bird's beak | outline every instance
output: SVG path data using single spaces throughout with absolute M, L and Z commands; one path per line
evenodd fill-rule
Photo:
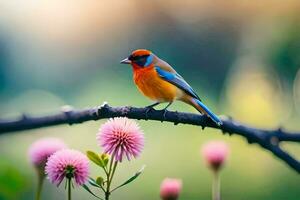
M 124 59 L 119 62 L 122 64 L 131 64 L 131 61 L 127 58 Z

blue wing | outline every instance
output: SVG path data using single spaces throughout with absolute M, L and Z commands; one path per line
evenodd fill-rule
M 155 69 L 159 76 L 166 81 L 172 84 L 181 89 L 186 93 L 195 98 L 201 101 L 199 97 L 192 88 L 180 75 L 175 72 L 170 72 L 163 69 L 158 66 L 155 66 Z

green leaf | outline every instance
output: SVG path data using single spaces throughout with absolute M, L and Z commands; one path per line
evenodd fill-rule
M 101 153 L 101 158 L 103 162 L 104 166 L 108 166 L 107 165 L 109 161 L 109 155 L 105 153 L 103 153 L 102 155 Z
M 126 181 L 122 184 L 118 186 L 111 191 L 112 192 L 118 189 L 119 188 L 124 186 L 128 184 L 134 180 L 144 171 L 145 167 L 145 165 L 143 166 L 142 167 L 139 171 L 135 173 L 135 175 L 131 177 Z
M 103 199 L 99 197 L 92 192 L 87 185 L 83 184 L 82 187 L 91 194 L 95 197 L 101 200 L 103 200 Z
M 98 154 L 92 151 L 87 151 L 86 154 L 89 159 L 96 164 L 101 167 L 104 167 L 104 165 L 103 161 Z
M 92 184 L 92 186 L 100 188 L 100 184 L 99 186 L 97 183 L 93 178 L 89 177 L 88 181 L 91 186 Z
M 96 182 L 98 185 L 102 186 L 102 185 L 104 181 L 105 180 L 101 177 L 97 177 Z

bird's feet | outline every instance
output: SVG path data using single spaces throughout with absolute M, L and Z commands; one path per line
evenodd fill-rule
M 163 122 L 166 118 L 166 114 L 168 110 L 166 109 L 174 102 L 169 102 L 167 106 L 163 109 L 160 111 L 163 111 Z
M 163 120 L 167 119 L 166 118 L 166 114 L 168 110 L 166 109 L 168 108 L 166 108 L 162 110 L 163 112 Z
M 154 108 L 152 108 L 160 104 L 161 103 L 157 102 L 155 103 L 145 107 L 146 110 L 145 115 L 146 119 L 148 119 L 148 113 L 152 110 L 154 110 Z
M 147 120 L 148 118 L 148 114 L 151 110 L 155 110 L 154 109 L 153 107 L 146 107 L 146 109 L 145 116 Z

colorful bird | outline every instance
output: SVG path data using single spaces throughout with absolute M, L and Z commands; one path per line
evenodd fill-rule
M 137 86 L 141 93 L 148 97 L 156 103 L 147 106 L 150 109 L 159 104 L 164 102 L 168 102 L 168 105 L 164 109 L 166 113 L 167 108 L 172 104 L 174 100 L 179 100 L 193 106 L 195 108 L 202 114 L 205 114 L 209 117 L 218 125 L 222 125 L 222 121 L 211 111 L 203 104 L 199 97 L 189 84 L 166 62 L 159 58 L 154 54 L 150 51 L 145 49 L 140 49 L 133 51 L 129 57 L 122 60 L 121 63 L 124 64 L 130 64 L 133 69 L 133 76 L 134 82 Z

